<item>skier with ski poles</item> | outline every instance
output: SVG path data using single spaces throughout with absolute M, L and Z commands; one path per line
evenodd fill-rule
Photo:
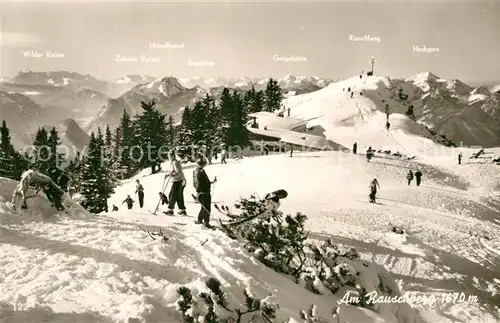
M 163 212 L 168 215 L 173 215 L 174 213 L 175 204 L 177 204 L 179 209 L 179 215 L 187 215 L 184 200 L 184 189 L 186 185 L 186 181 L 182 166 L 180 161 L 176 157 L 174 152 L 170 150 L 169 154 L 169 158 L 171 163 L 171 171 L 165 175 L 165 177 L 170 176 L 172 183 L 168 198 L 168 211 Z
M 197 193 L 196 197 L 197 201 L 201 204 L 201 208 L 199 212 L 197 221 L 195 223 L 199 224 L 203 224 L 209 228 L 211 227 L 209 223 L 210 222 L 211 204 L 211 185 L 216 182 L 216 178 L 214 181 L 210 181 L 204 169 L 207 164 L 206 159 L 201 159 L 197 161 L 197 166 L 193 173 L 193 184 L 195 189 Z

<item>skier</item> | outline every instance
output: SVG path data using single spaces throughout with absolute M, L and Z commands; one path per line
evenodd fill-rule
M 360 96 L 364 95 L 362 94 L 364 93 L 360 92 Z
M 31 185 L 38 186 L 38 190 L 42 189 L 49 200 L 55 205 L 58 210 L 63 210 L 64 208 L 61 204 L 61 198 L 64 193 L 54 182 L 50 177 L 32 169 L 30 169 L 21 174 L 21 179 L 14 191 L 12 201 L 15 210 L 19 199 L 22 199 L 22 204 L 21 209 L 27 209 L 26 200 L 27 196 L 26 195 L 27 191 Z
M 133 205 L 135 201 L 129 196 L 131 195 L 127 195 L 127 197 L 122 203 L 122 204 L 126 203 L 129 210 L 133 208 Z
M 388 120 L 386 123 L 386 128 L 388 132 L 390 128 L 390 124 Z
M 458 163 L 460 166 L 462 159 L 462 153 L 461 151 L 458 155 Z
M 287 116 L 290 117 L 290 108 L 288 108 L 287 112 Z
M 117 206 L 115 205 L 113 205 L 112 211 L 118 211 L 119 210 Z
M 371 146 L 370 146 L 367 151 L 366 153 L 367 161 L 370 162 L 370 161 L 373 156 L 373 151 Z
M 171 171 L 164 177 L 171 176 L 172 185 L 169 194 L 168 198 L 169 202 L 168 207 L 168 211 L 164 213 L 168 215 L 173 215 L 176 202 L 179 209 L 179 215 L 186 215 L 186 208 L 184 202 L 184 189 L 186 185 L 186 181 L 184 173 L 180 161 L 176 158 L 174 152 L 169 152 L 169 158 L 171 162 Z
M 351 92 L 351 88 L 349 86 L 347 91 L 348 93 Z
M 193 181 L 194 187 L 197 193 L 197 201 L 201 204 L 201 208 L 198 215 L 197 224 L 203 224 L 207 227 L 211 227 L 209 223 L 210 222 L 211 202 L 211 184 L 215 183 L 216 181 L 211 182 L 208 177 L 204 169 L 207 163 L 204 159 L 200 159 L 197 163 L 197 167 L 193 173 Z
M 353 98 L 353 96 L 354 92 L 351 92 L 351 98 Z
M 290 157 L 293 157 L 293 150 L 294 152 L 293 145 L 292 144 L 288 145 L 290 146 Z
M 412 170 L 409 170 L 409 171 L 406 178 L 407 178 L 408 182 L 408 185 L 410 185 L 412 180 L 413 180 L 414 175 Z
M 376 200 L 377 188 L 380 189 L 380 186 L 376 178 L 374 178 L 371 182 L 369 187 L 370 189 L 370 193 L 369 197 L 370 199 L 370 203 L 376 203 Z
M 353 149 L 352 150 L 354 154 L 357 154 L 357 143 L 356 141 L 353 145 Z
M 418 168 L 417 171 L 415 173 L 416 183 L 417 187 L 420 186 L 421 182 L 422 173 Z
M 159 192 L 159 194 L 161 202 L 162 205 L 170 203 L 169 202 L 168 198 L 163 192 Z
M 138 178 L 136 181 L 136 189 L 135 193 L 139 195 L 138 196 L 140 208 L 142 208 L 144 203 L 144 189 L 142 185 L 139 180 Z

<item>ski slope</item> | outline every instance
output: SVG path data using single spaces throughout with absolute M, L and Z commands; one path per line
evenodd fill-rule
M 443 147 L 430 139 L 432 136 L 425 127 L 413 121 L 399 111 L 397 107 L 401 105 L 394 100 L 389 79 L 384 77 L 374 76 L 362 79 L 355 77 L 332 83 L 321 90 L 285 99 L 283 112 L 290 108 L 290 117 L 306 120 L 313 119 L 308 123 L 308 127 L 319 125 L 325 129 L 324 137 L 345 147 L 352 147 L 354 142 L 358 142 L 358 149 L 365 150 L 370 146 L 377 150 L 381 149 L 399 152 L 408 156 L 435 156 L 443 153 Z M 390 124 L 391 122 L 390 132 L 385 129 L 386 121 L 385 106 L 386 102 L 391 107 Z M 353 99 L 346 89 L 350 87 L 354 92 Z
M 339 152 L 318 152 L 314 153 L 297 153 L 292 159 L 285 154 L 230 160 L 228 165 L 215 164 L 207 167 L 208 176 L 219 178 L 213 192 L 214 200 L 230 205 L 240 196 L 247 196 L 254 192 L 262 195 L 275 189 L 286 188 L 289 195 L 280 208 L 287 213 L 303 212 L 309 217 L 308 226 L 312 239 L 321 240 L 331 236 L 335 242 L 355 247 L 365 259 L 384 266 L 391 274 L 404 292 L 436 296 L 437 302 L 413 305 L 428 322 L 498 322 L 500 315 L 497 305 L 500 288 L 500 216 L 498 165 L 490 164 L 474 164 L 454 165 L 453 161 L 435 166 L 429 164 L 377 156 L 368 164 L 362 156 Z M 41 215 L 33 210 L 43 206 L 43 198 L 28 200 L 29 211 L 21 216 L 15 215 L 6 203 L 16 182 L 3 180 L 0 201 L 1 230 L 0 275 L 1 301 L 5 322 L 39 322 L 40 316 L 51 322 L 180 322 L 173 305 L 176 300 L 176 288 L 181 285 L 202 288 L 202 279 L 214 275 L 227 284 L 235 298 L 241 296 L 241 286 L 250 285 L 262 293 L 276 291 L 283 319 L 295 315 L 294 311 L 315 302 L 323 313 L 332 307 L 332 299 L 311 294 L 253 260 L 242 252 L 239 245 L 218 232 L 201 228 L 193 223 L 200 206 L 191 201 L 192 186 L 188 185 L 185 193 L 189 217 L 156 216 L 149 213 L 156 206 L 158 193 L 163 183 L 163 174 L 148 175 L 146 170 L 138 176 L 145 188 L 146 204 L 142 210 L 136 205 L 130 212 L 121 206 L 120 211 L 94 216 Z M 350 322 L 397 322 L 391 315 L 380 316 L 372 312 L 350 307 L 342 314 Z M 119 206 L 127 194 L 133 195 L 136 185 L 133 179 L 123 182 L 109 202 Z M 424 174 L 422 187 L 406 186 L 405 174 L 410 167 L 419 167 Z M 378 205 L 367 204 L 368 184 L 373 176 L 378 177 L 381 187 Z M 459 302 L 455 304 L 441 300 L 442 293 L 461 292 L 468 296 L 477 296 L 477 302 Z M 156 229 L 161 228 L 171 239 L 167 242 L 150 239 L 138 226 Z M 407 233 L 401 236 L 391 232 L 392 225 L 403 228 Z M 185 166 L 188 183 L 192 183 L 192 165 Z M 13 309 L 14 304 L 26 304 L 23 311 Z M 399 322 L 419 322 L 401 318 Z M 214 220 L 221 215 L 213 212 Z

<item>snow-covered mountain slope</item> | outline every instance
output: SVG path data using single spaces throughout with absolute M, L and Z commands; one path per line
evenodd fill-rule
M 283 187 L 290 193 L 280 207 L 286 213 L 304 212 L 309 218 L 308 227 L 312 241 L 330 238 L 335 242 L 356 248 L 368 262 L 384 266 L 404 293 L 411 293 L 426 300 L 411 305 L 430 323 L 493 323 L 499 321 L 498 297 L 500 290 L 500 205 L 497 198 L 500 193 L 498 166 L 491 164 L 477 164 L 467 160 L 464 165 L 455 165 L 454 159 L 426 159 L 423 163 L 377 157 L 367 164 L 362 156 L 338 152 L 296 153 L 292 159 L 285 154 L 230 160 L 227 165 L 210 165 L 206 170 L 211 179 L 217 175 L 218 181 L 213 190 L 213 199 L 231 206 L 235 199 L 257 192 L 261 195 Z M 108 202 L 120 206 L 120 211 L 93 217 L 46 217 L 38 212 L 39 199 L 28 199 L 29 208 L 25 216 L 14 215 L 5 203 L 16 183 L 0 182 L 0 260 L 1 264 L 0 301 L 8 317 L 24 322 L 38 322 L 43 315 L 53 321 L 132 322 L 182 322 L 175 309 L 176 289 L 181 285 L 202 289 L 203 280 L 210 276 L 218 277 L 229 292 L 229 299 L 241 301 L 241 289 L 249 285 L 259 297 L 274 292 L 281 307 L 279 321 L 314 303 L 326 318 L 339 295 L 313 295 L 289 279 L 264 267 L 243 252 L 240 245 L 216 231 L 207 230 L 193 224 L 200 206 L 189 197 L 195 190 L 188 184 L 185 193 L 189 217 L 154 216 L 145 210 L 155 208 L 164 174 L 150 175 L 146 169 L 138 178 L 145 187 L 145 206 L 127 211 L 121 204 L 124 198 L 135 191 L 135 178 L 123 182 Z M 341 322 L 419 322 L 408 309 L 398 310 L 396 306 L 380 315 L 374 312 L 343 305 L 340 312 Z M 424 174 L 422 187 L 406 186 L 405 175 L 408 169 L 420 168 Z M 367 204 L 368 184 L 375 175 L 380 183 L 379 204 Z M 162 231 L 171 239 L 166 242 L 150 239 L 138 226 Z M 193 165 L 185 165 L 186 181 L 191 184 Z M 390 232 L 393 225 L 406 230 L 404 236 Z M 447 301 L 453 294 L 463 295 L 467 301 Z M 14 311 L 12 303 L 25 304 L 26 310 Z M 214 210 L 212 222 L 221 216 Z M 464 149 L 467 157 L 473 150 Z
M 141 105 L 141 101 L 147 102 L 151 100 L 156 100 L 156 107 L 162 112 L 166 114 L 173 114 L 178 120 L 180 117 L 179 112 L 181 108 L 192 104 L 207 92 L 198 87 L 190 89 L 184 87 L 173 77 L 167 77 L 152 81 L 148 83 L 135 86 L 124 94 L 117 98 L 108 100 L 107 104 L 101 108 L 96 117 L 90 123 L 86 130 L 89 131 L 95 131 L 98 127 L 105 128 L 107 124 L 112 128 L 117 126 L 124 110 L 133 116 L 142 111 Z
M 107 94 L 114 98 L 118 97 L 134 87 L 134 86 L 151 82 L 157 79 L 151 76 L 142 74 L 133 74 L 131 75 L 125 75 L 120 78 L 112 80 L 113 81 L 109 82 Z
M 355 77 L 334 83 L 320 90 L 306 94 L 286 98 L 284 104 L 285 110 L 290 108 L 291 116 L 303 119 L 316 118 L 307 125 L 321 125 L 325 130 L 326 138 L 349 147 L 356 141 L 366 146 L 384 147 L 404 153 L 403 142 L 409 139 L 408 147 L 419 147 L 418 151 L 411 152 L 410 155 L 417 155 L 436 148 L 433 142 L 437 142 L 440 138 L 431 134 L 425 125 L 431 126 L 439 133 L 444 132 L 447 138 L 452 140 L 458 144 L 462 142 L 466 145 L 481 145 L 487 147 L 500 145 L 500 123 L 482 110 L 468 105 L 468 100 L 465 95 L 469 88 L 462 86 L 458 81 L 450 82 L 440 79 L 430 73 L 424 73 L 406 80 L 392 80 L 382 77 L 374 76 L 361 79 Z M 407 108 L 399 99 L 399 89 L 409 96 L 409 104 L 413 104 L 417 123 L 405 116 Z M 386 118 L 385 109 L 386 103 L 390 108 L 390 132 L 385 131 Z M 353 99 L 347 91 L 349 87 L 354 91 Z
M 29 97 L 38 104 L 47 107 L 54 107 L 63 110 L 70 111 L 70 115 L 64 115 L 59 119 L 56 122 L 68 117 L 75 118 L 87 118 L 95 116 L 97 112 L 107 101 L 110 97 L 98 91 L 87 88 L 81 88 L 61 87 L 45 84 L 8 83 L 0 83 L 0 90 L 8 92 L 12 92 L 22 94 Z

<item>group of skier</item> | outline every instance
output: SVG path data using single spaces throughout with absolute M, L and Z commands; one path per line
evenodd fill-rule
M 162 191 L 159 192 L 159 200 L 162 205 L 167 205 L 168 209 L 164 213 L 173 217 L 176 204 L 179 210 L 178 215 L 187 216 L 184 195 L 184 190 L 187 183 L 183 168 L 180 160 L 176 158 L 175 153 L 171 152 L 168 154 L 170 162 L 170 169 L 165 175 L 164 179 L 167 183 L 171 182 L 170 190 L 168 196 Z M 204 168 L 208 163 L 206 158 L 200 157 L 195 165 L 197 165 L 193 173 L 193 185 L 196 191 L 196 199 L 201 205 L 196 223 L 203 224 L 208 227 L 210 222 L 211 202 L 211 186 L 216 182 L 216 178 L 211 182 Z M 136 189 L 135 193 L 138 195 L 139 205 L 141 209 L 144 204 L 144 188 L 138 179 L 136 181 Z M 128 209 L 132 209 L 135 201 L 129 196 L 122 202 L 127 204 Z M 225 165 L 225 151 L 223 151 L 221 163 Z

